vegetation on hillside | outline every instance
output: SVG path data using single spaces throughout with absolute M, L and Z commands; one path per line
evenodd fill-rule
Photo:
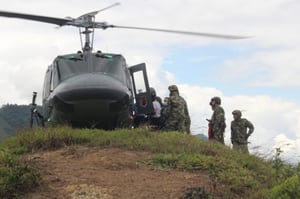
M 21 154 L 44 150 L 53 150 L 68 145 L 74 145 L 83 144 L 88 146 L 121 148 L 125 150 L 147 151 L 155 153 L 154 158 L 147 160 L 141 160 L 141 163 L 154 167 L 180 169 L 189 172 L 193 172 L 206 173 L 210 179 L 210 187 L 206 187 L 205 190 L 196 188 L 193 190 L 200 190 L 206 194 L 207 198 L 217 198 L 218 195 L 225 195 L 229 198 L 300 198 L 300 163 L 297 168 L 287 164 L 280 160 L 280 153 L 277 153 L 273 160 L 266 160 L 250 155 L 244 155 L 230 149 L 226 146 L 201 140 L 194 136 L 181 134 L 176 132 L 152 132 L 146 129 L 125 129 L 113 131 L 107 131 L 92 129 L 74 129 L 65 126 L 61 127 L 41 129 L 25 130 L 10 138 L 1 146 L 0 161 L 0 198 L 17 196 L 12 194 L 18 194 L 23 191 L 37 186 L 39 178 L 38 171 L 35 171 L 30 163 L 22 161 Z
M 5 104 L 7 105 L 3 105 L 0 109 L 0 141 L 9 136 L 15 135 L 17 131 L 24 128 L 29 127 L 30 113 L 30 105 L 23 105 L 9 104 Z
M 0 142 L 4 140 L 6 138 L 10 136 L 14 136 L 19 130 L 30 127 L 29 126 L 31 105 L 23 105 L 11 104 L 2 105 L 0 109 Z M 38 108 L 39 112 L 42 112 L 42 107 L 38 105 L 37 109 Z

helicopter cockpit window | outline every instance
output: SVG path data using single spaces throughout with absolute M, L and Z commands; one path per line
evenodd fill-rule
M 67 57 L 58 57 L 57 60 L 57 69 L 60 75 L 60 79 L 61 81 L 78 74 L 88 73 L 88 69 L 87 62 L 77 59 L 70 59 Z
M 100 72 L 104 74 L 109 75 L 125 83 L 126 75 L 124 69 L 125 66 L 126 68 L 125 62 L 123 57 L 119 55 L 116 55 L 112 56 L 97 56 L 95 62 L 97 63 L 92 66 L 94 67 L 93 70 L 95 72 Z
M 61 81 L 73 76 L 80 74 L 89 73 L 103 73 L 103 74 L 111 76 L 116 79 L 120 81 L 125 82 L 126 81 L 124 67 L 126 67 L 125 62 L 123 57 L 118 55 L 113 55 L 115 56 L 94 56 L 88 57 L 88 59 L 83 58 L 79 59 L 72 58 L 72 56 L 59 57 L 57 60 L 57 67 L 60 78 Z

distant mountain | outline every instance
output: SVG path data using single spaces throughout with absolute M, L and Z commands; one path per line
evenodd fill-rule
M 11 128 L 9 124 L 1 117 L 0 118 L 0 141 L 9 136 L 8 132 L 12 131 L 11 130 Z
M 202 134 L 197 134 L 193 136 L 197 136 L 195 137 L 199 138 L 203 140 L 208 140 L 208 137 L 206 135 Z
M 29 105 L 5 104 L 7 105 L 3 105 L 0 109 L 0 141 L 9 136 L 15 135 L 17 131 L 18 130 L 22 129 L 27 128 L 29 127 L 30 117 L 30 110 L 31 106 Z

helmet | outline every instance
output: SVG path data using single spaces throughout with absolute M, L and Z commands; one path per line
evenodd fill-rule
M 212 98 L 211 101 L 212 102 L 213 100 L 216 104 L 220 105 L 221 103 L 221 98 L 216 96 Z
M 236 115 L 241 116 L 242 114 L 240 110 L 235 110 L 231 113 L 234 115 Z
M 178 87 L 175 85 L 170 85 L 168 88 L 170 92 L 172 92 L 177 91 L 178 93 Z
M 152 87 L 150 87 L 150 91 L 151 97 L 154 97 L 152 98 L 156 97 L 156 92 L 154 88 Z

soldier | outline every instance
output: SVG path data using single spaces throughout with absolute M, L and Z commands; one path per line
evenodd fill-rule
M 213 113 L 211 119 L 207 121 L 209 121 L 209 131 L 210 129 L 209 138 L 210 140 L 214 140 L 224 144 L 224 133 L 226 126 L 225 120 L 225 116 L 224 109 L 220 106 L 221 104 L 221 98 L 219 97 L 213 97 L 210 102 L 209 104 L 210 104 L 213 111 Z
M 240 110 L 235 110 L 232 112 L 234 120 L 231 123 L 231 141 L 233 145 L 233 149 L 237 150 L 244 153 L 249 154 L 248 147 L 248 137 L 253 133 L 254 129 L 254 127 L 252 123 L 246 119 L 245 118 L 241 118 L 242 115 Z M 247 133 L 247 129 L 249 129 L 248 131 Z
M 185 133 L 190 134 L 190 123 L 191 123 L 189 114 L 186 101 L 185 102 L 184 98 L 179 95 L 178 87 L 176 85 L 172 85 L 168 87 L 168 88 L 170 92 L 169 100 L 168 101 L 168 105 L 166 108 L 166 123 L 164 129 L 169 130 L 179 131 Z

